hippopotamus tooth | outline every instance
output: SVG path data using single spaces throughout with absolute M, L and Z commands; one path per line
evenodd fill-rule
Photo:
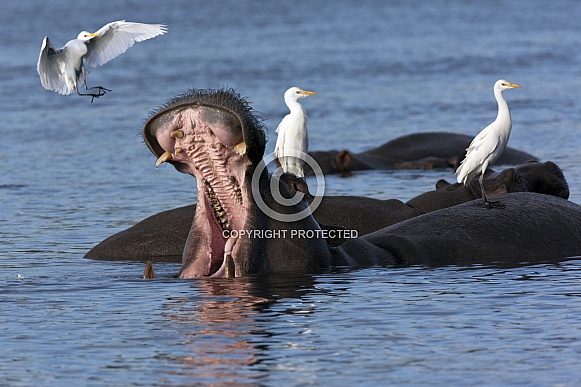
M 185 134 L 182 130 L 175 130 L 171 132 L 170 135 L 173 138 L 182 138 L 186 135 Z

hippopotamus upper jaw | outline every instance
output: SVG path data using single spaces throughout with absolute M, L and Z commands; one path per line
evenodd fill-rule
M 150 118 L 144 128 L 144 138 L 153 153 L 159 157 L 156 165 L 169 161 L 180 172 L 191 174 L 197 179 L 198 199 L 196 212 L 184 251 L 183 266 L 179 276 L 185 278 L 208 276 L 215 277 L 227 277 L 240 276 L 244 274 L 248 254 L 240 248 L 247 243 L 230 236 L 231 231 L 244 229 L 247 225 L 252 199 L 251 187 L 246 181 L 257 164 L 251 160 L 261 159 L 264 147 L 261 126 L 249 127 L 257 122 L 243 117 L 248 108 L 243 104 L 240 112 L 208 102 L 216 93 L 205 94 L 198 92 L 196 99 L 168 106 Z M 226 93 L 220 103 L 227 105 L 229 95 L 239 101 L 239 96 Z M 253 145 L 248 148 L 247 139 Z
M 266 142 L 265 130 L 261 118 L 256 115 L 246 99 L 242 97 L 232 89 L 225 90 L 203 89 L 192 89 L 186 93 L 173 98 L 151 114 L 144 126 L 143 135 L 146 144 L 156 157 L 162 156 L 167 149 L 163 148 L 155 134 L 158 129 L 165 126 L 173 119 L 174 115 L 184 109 L 200 107 L 214 108 L 216 112 L 229 113 L 222 118 L 229 120 L 229 124 L 239 128 L 246 147 L 249 160 L 255 165 L 259 163 L 264 154 Z M 220 119 L 219 115 L 214 119 Z M 180 136 L 176 132 L 174 136 Z M 165 161 L 171 162 L 171 158 Z

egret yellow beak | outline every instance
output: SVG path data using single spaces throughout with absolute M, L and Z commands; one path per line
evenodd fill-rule
M 94 37 L 98 37 L 102 34 L 98 33 L 92 33 L 90 34 L 89 35 L 89 36 Z
M 311 91 L 307 91 L 301 90 L 296 92 L 298 93 L 297 94 L 311 95 L 315 95 L 318 93 Z
M 505 86 L 509 86 L 513 88 L 521 88 L 523 87 L 518 84 L 513 83 L 509 83 Z

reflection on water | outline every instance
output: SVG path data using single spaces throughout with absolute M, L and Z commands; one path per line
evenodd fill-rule
M 261 376 L 247 371 L 247 367 L 257 362 L 259 350 L 248 341 L 248 337 L 254 329 L 257 329 L 255 319 L 258 312 L 254 309 L 260 304 L 269 301 L 255 296 L 248 292 L 249 284 L 245 281 L 231 281 L 227 283 L 199 283 L 199 289 L 201 296 L 194 298 L 186 298 L 172 301 L 168 308 L 167 317 L 180 322 L 179 326 L 184 336 L 183 346 L 192 354 L 171 359 L 182 364 L 183 375 L 188 375 L 201 382 L 214 382 L 218 383 L 227 382 L 248 382 Z
M 268 357 L 268 340 L 274 333 L 265 328 L 264 323 L 269 307 L 278 300 L 284 298 L 298 299 L 314 284 L 314 278 L 306 275 L 271 275 L 228 280 L 198 280 L 192 287 L 193 296 L 171 299 L 164 315 L 176 323 L 179 332 L 185 338 L 181 344 L 189 354 L 165 359 L 180 364 L 179 371 L 175 371 L 181 376 L 190 376 L 201 383 L 234 383 L 238 385 L 249 385 L 258 384 L 267 374 L 258 367 L 263 360 Z

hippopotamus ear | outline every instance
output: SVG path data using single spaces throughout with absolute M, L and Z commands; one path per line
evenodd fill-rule
M 331 226 L 319 223 L 321 230 L 327 231 L 327 236 L 326 240 L 329 246 L 333 247 L 337 247 L 341 245 L 346 241 L 345 232 L 344 233 L 345 228 L 340 226 Z M 339 231 L 337 232 L 331 232 L 333 231 Z
M 451 167 L 455 170 L 456 170 L 460 163 L 460 158 L 459 160 L 458 156 L 452 156 L 447 159 L 447 161 L 450 167 Z
M 449 182 L 444 179 L 441 179 L 437 181 L 436 186 L 436 190 L 440 190 L 445 188 L 451 185 Z
M 347 150 L 342 150 L 330 161 L 334 169 L 341 173 L 341 177 L 349 177 L 353 174 L 347 169 L 351 163 L 352 157 L 351 153 Z
M 308 186 L 304 178 L 300 178 L 295 175 L 291 173 L 284 173 L 280 175 L 280 181 L 286 184 L 288 188 L 292 193 L 297 192 L 302 192 L 305 196 L 310 203 L 314 198 L 314 196 L 310 194 Z

